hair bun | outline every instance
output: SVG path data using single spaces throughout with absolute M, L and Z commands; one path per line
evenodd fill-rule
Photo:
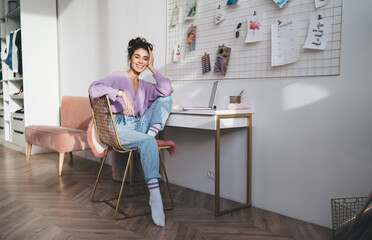
M 135 50 L 139 49 L 140 48 L 144 49 L 148 51 L 148 49 L 153 50 L 153 45 L 146 40 L 145 38 L 138 37 L 134 39 L 132 39 L 129 41 L 127 51 L 128 49 L 128 58 L 129 60 L 132 56 Z
M 138 37 L 134 39 L 132 39 L 130 40 L 128 46 L 129 47 L 135 47 L 137 45 L 145 45 L 149 44 L 145 38 Z

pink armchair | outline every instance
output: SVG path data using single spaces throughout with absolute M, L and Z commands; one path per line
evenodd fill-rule
M 59 175 L 61 175 L 64 161 L 65 153 L 70 152 L 89 149 L 87 133 L 88 125 L 92 118 L 92 114 L 88 97 L 70 96 L 65 96 L 62 98 L 61 109 L 61 126 L 33 125 L 27 126 L 25 129 L 25 138 L 28 145 L 27 148 L 27 163 L 29 163 L 31 153 L 32 145 L 35 145 L 55 151 L 59 152 Z

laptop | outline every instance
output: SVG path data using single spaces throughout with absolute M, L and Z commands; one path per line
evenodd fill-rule
M 217 89 L 218 83 L 218 81 L 215 81 L 213 85 L 209 102 L 209 105 L 206 107 L 184 107 L 183 110 L 211 110 L 215 109 L 214 102 Z

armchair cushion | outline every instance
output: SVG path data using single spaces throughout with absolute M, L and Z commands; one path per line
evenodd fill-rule
M 62 100 L 61 107 L 61 126 L 63 127 L 83 130 L 86 131 L 90 122 L 92 118 L 92 113 L 88 97 L 76 96 L 64 96 Z
M 87 131 L 85 130 L 76 129 L 57 126 L 37 125 L 32 125 L 27 127 L 26 126 L 25 134 L 26 142 L 29 143 L 44 147 L 45 148 L 59 152 L 70 152 L 80 150 L 84 150 L 89 149 L 88 141 L 87 136 Z

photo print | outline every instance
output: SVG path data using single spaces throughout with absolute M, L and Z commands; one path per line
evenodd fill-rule
M 180 45 L 177 44 L 174 49 L 174 51 L 173 62 L 177 63 L 180 62 L 181 58 L 181 50 Z
M 222 6 L 220 6 L 216 9 L 215 16 L 215 24 L 217 24 L 221 22 L 225 19 L 227 13 L 225 13 L 227 12 L 220 7 Z
M 192 26 L 188 28 L 187 35 L 187 44 L 189 51 L 190 52 L 195 50 L 196 44 L 196 32 L 197 26 Z
M 262 15 L 257 14 L 255 15 L 249 16 L 247 19 L 247 34 L 246 38 L 245 43 L 251 43 L 261 41 L 263 40 L 262 20 Z
M 179 22 L 179 9 L 177 5 L 175 5 L 174 9 L 173 7 L 172 16 L 171 25 L 173 26 L 178 24 Z
M 187 0 L 187 7 L 186 20 L 193 19 L 195 18 L 196 14 L 197 4 L 197 0 Z
M 318 8 L 322 7 L 326 5 L 331 1 L 329 0 L 315 0 L 315 7 Z
M 215 64 L 214 68 L 214 72 L 221 75 L 225 75 L 226 73 L 230 57 L 231 52 L 231 48 L 230 48 L 223 45 L 222 46 L 218 46 L 218 49 Z
M 235 5 L 239 4 L 239 0 L 227 0 L 227 5 Z
M 281 8 L 285 6 L 290 0 L 273 0 L 277 5 L 278 6 Z
M 210 58 L 209 54 L 207 53 L 204 54 L 206 55 L 203 55 L 201 59 L 202 61 L 202 73 L 204 74 L 211 71 Z

